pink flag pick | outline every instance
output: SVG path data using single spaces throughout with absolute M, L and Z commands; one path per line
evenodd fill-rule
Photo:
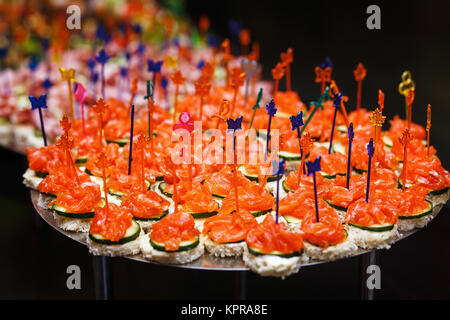
M 75 93 L 75 97 L 76 97 L 80 104 L 81 111 L 82 125 L 83 129 L 83 133 L 84 137 L 86 135 L 85 130 L 85 126 L 84 107 L 84 101 L 86 97 L 87 91 L 84 86 L 80 83 L 78 83 L 77 86 Z

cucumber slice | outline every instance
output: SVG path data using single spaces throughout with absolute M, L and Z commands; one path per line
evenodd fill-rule
M 297 224 L 301 224 L 302 222 L 302 220 L 298 218 L 291 216 L 287 215 L 283 215 L 283 217 L 288 223 Z
M 83 156 L 85 157 L 80 157 L 75 160 L 75 163 L 78 164 L 85 164 L 87 161 L 87 156 Z
M 270 212 L 271 212 L 272 208 L 267 210 L 261 211 L 251 211 L 251 212 L 254 217 L 258 217 L 266 214 Z
M 204 212 L 190 213 L 194 219 L 200 219 L 210 217 L 215 215 L 218 214 L 218 211 L 213 211 L 211 212 Z
M 364 226 L 355 224 L 353 223 L 347 223 L 350 225 L 354 227 L 360 228 L 360 229 L 369 231 L 380 232 L 388 231 L 393 229 L 394 227 L 394 225 L 387 224 L 381 225 Z
M 334 175 L 330 175 L 322 171 L 320 171 L 320 173 L 324 178 L 329 179 L 335 179 L 337 175 L 341 176 L 345 176 L 347 174 L 339 173 Z
M 124 238 L 123 238 L 118 241 L 112 241 L 104 238 L 102 235 L 98 234 L 93 234 L 89 233 L 89 235 L 90 239 L 98 243 L 108 245 L 114 245 L 123 244 L 134 240 L 137 239 L 140 233 L 141 229 L 139 224 L 133 219 L 132 218 L 132 223 L 131 225 L 126 231 Z
M 165 250 L 165 245 L 166 244 L 157 242 L 151 239 L 150 238 L 150 243 L 154 249 L 159 250 L 157 251 L 172 252 L 178 252 L 190 250 L 198 246 L 199 244 L 199 236 L 196 236 L 193 240 L 183 241 L 179 244 L 179 249 L 175 251 L 169 251 Z
M 164 180 L 164 176 L 157 176 L 155 180 L 156 181 L 163 181 Z
M 337 210 L 342 211 L 347 211 L 347 208 L 333 204 L 330 200 L 325 200 L 324 198 L 324 200 L 328 205 Z
M 44 193 L 42 191 L 42 194 L 49 197 L 55 198 L 58 196 L 56 194 Z
M 277 251 L 269 252 L 271 253 L 266 253 L 262 252 L 262 250 L 248 246 L 248 249 L 250 253 L 256 256 L 272 255 L 284 258 L 289 258 L 299 256 L 303 253 L 303 248 L 301 252 L 283 253 Z
M 164 195 L 168 197 L 172 198 L 173 194 L 166 191 L 165 190 L 168 185 L 167 183 L 163 181 L 164 182 L 160 182 L 158 186 L 159 191 Z
M 385 135 L 383 135 L 382 138 L 382 140 L 386 147 L 387 146 L 388 148 L 392 148 L 393 144 L 393 142 L 391 138 Z
M 348 129 L 345 125 L 338 125 L 337 127 L 336 125 L 336 130 L 342 133 L 347 133 Z
M 353 167 L 353 170 L 359 174 L 364 174 L 362 173 L 367 172 L 367 169 L 359 169 L 355 167 Z
M 35 176 L 39 177 L 40 178 L 44 178 L 42 179 L 46 178 L 49 173 L 48 172 L 36 171 L 35 172 Z
M 121 139 L 112 140 L 108 140 L 105 142 L 110 143 L 115 143 L 119 145 L 121 147 L 125 146 L 130 140 L 129 138 L 119 138 Z
M 442 189 L 430 191 L 429 194 L 430 195 L 439 195 L 444 193 L 448 191 L 449 188 L 447 187 Z
M 160 215 L 152 217 L 147 218 L 143 218 L 134 216 L 134 219 L 138 221 L 157 221 L 161 219 L 168 214 L 169 211 L 168 210 L 164 210 Z
M 238 168 L 238 170 L 242 172 L 246 178 L 250 179 L 249 180 L 258 182 L 258 175 L 248 173 L 245 168 L 245 165 L 240 165 Z M 267 182 L 270 182 L 278 180 L 276 175 L 272 175 L 268 177 Z
M 85 174 L 86 173 L 91 176 L 95 176 L 93 174 L 89 169 L 85 168 L 84 172 L 85 170 Z
M 287 160 L 287 161 L 300 160 L 301 160 L 301 154 L 299 153 L 293 153 L 285 151 L 280 151 L 279 153 L 278 151 L 278 156 Z
M 288 188 L 285 184 L 285 180 L 283 180 L 282 185 L 283 188 L 285 192 L 289 193 L 290 192 L 295 192 L 295 190 Z
M 85 213 L 74 213 L 66 212 L 68 211 L 64 208 L 56 204 L 53 204 L 51 208 L 59 215 L 65 217 L 79 219 L 89 219 L 94 217 L 94 211 Z
M 422 211 L 412 215 L 408 216 L 403 216 L 399 215 L 399 219 L 405 220 L 416 219 L 421 218 L 428 215 L 432 213 L 433 206 L 431 202 L 427 200 L 425 201 L 427 201 L 429 205 L 428 208 Z
M 126 193 L 108 188 L 108 193 L 117 197 L 122 198 L 122 196 L 126 194 Z M 147 180 L 145 180 L 145 184 L 147 185 L 147 190 L 150 190 L 151 186 L 151 183 Z
M 341 153 L 345 155 L 347 150 L 346 146 L 340 142 L 334 142 L 332 148 L 333 153 Z

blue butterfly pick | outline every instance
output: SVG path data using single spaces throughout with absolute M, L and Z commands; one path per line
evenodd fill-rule
M 91 58 L 87 60 L 87 66 L 91 72 L 92 72 L 95 67 L 96 62 L 95 61 L 95 60 Z
M 1 59 L 5 58 L 8 52 L 8 47 L 3 47 L 1 48 L 0 49 L 0 57 Z
M 320 162 L 321 162 L 321 158 L 319 155 L 314 162 L 309 161 L 307 162 L 306 163 L 308 171 L 308 176 L 309 176 L 314 173 L 318 171 L 321 171 Z
M 168 85 L 168 81 L 166 77 L 162 77 L 161 80 L 161 85 L 164 90 L 166 89 Z
M 333 68 L 333 64 L 330 58 L 328 57 L 326 57 L 324 61 L 321 65 L 320 67 L 323 71 L 324 70 L 328 67 Z
M 37 68 L 39 63 L 37 59 L 35 57 L 31 57 L 29 62 L 28 65 L 28 66 L 31 71 L 35 71 Z
M 372 157 L 374 153 L 374 145 L 373 138 L 371 138 L 367 146 L 367 150 L 369 157 Z
M 298 116 L 290 116 L 290 118 L 289 118 L 291 122 L 292 130 L 297 130 L 299 127 L 304 125 L 303 120 L 303 114 L 301 110 L 297 115 Z
M 266 106 L 267 113 L 268 113 L 270 117 L 271 115 L 271 117 L 275 115 L 277 111 L 277 108 L 275 108 L 275 104 L 273 98 Z
M 142 29 L 141 25 L 137 24 L 134 24 L 132 27 L 133 31 L 137 34 L 141 34 L 142 30 Z
M 32 110 L 34 110 L 38 108 L 47 108 L 46 101 L 46 94 L 42 94 L 39 98 L 37 98 L 33 96 L 29 96 L 29 99 L 32 105 Z
M 348 128 L 348 136 L 349 140 L 353 140 L 354 136 L 353 125 L 353 123 L 351 122 Z
M 42 83 L 42 87 L 46 90 L 48 91 L 53 85 L 53 84 L 50 80 L 49 78 L 46 78 L 44 82 Z
M 45 52 L 46 51 L 49 49 L 50 45 L 50 40 L 47 38 L 43 38 L 41 42 L 42 46 Z
M 238 36 L 240 32 L 242 29 L 242 24 L 235 20 L 229 20 L 228 23 L 228 27 L 232 34 L 236 36 Z
M 138 51 L 137 49 L 139 55 L 142 55 L 144 53 L 145 49 L 145 45 L 142 43 L 140 43 L 138 47 Z
M 342 99 L 343 96 L 341 92 L 340 92 L 336 94 L 335 95 L 333 101 L 333 106 L 336 108 L 340 107 Z
M 120 67 L 120 73 L 122 77 L 126 77 L 128 73 L 128 69 L 126 67 L 122 67 L 121 69 Z
M 111 38 L 106 29 L 104 25 L 102 24 L 101 24 L 97 27 L 96 34 L 97 38 L 98 38 L 106 43 L 110 42 Z
M 96 61 L 104 65 L 108 61 L 110 57 L 106 52 L 104 49 L 101 49 L 98 55 L 96 55 Z
M 161 68 L 163 61 L 159 61 L 155 62 L 151 59 L 149 59 L 148 62 L 148 71 L 151 72 L 159 73 L 161 72 Z
M 285 160 L 283 157 L 279 162 L 276 160 L 272 160 L 273 174 L 274 175 L 283 175 L 285 172 Z
M 210 34 L 207 37 L 207 44 L 212 47 L 216 47 L 218 46 L 218 42 L 217 37 L 214 36 Z
M 204 59 L 203 61 L 202 59 L 197 65 L 198 70 L 199 69 L 202 69 L 204 67 L 205 63 Z
M 239 130 L 243 127 L 241 127 L 243 118 L 243 116 L 239 116 L 234 120 L 231 118 L 227 119 L 228 131 L 234 131 Z

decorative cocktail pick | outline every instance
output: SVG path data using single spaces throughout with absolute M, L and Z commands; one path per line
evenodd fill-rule
M 286 52 L 282 52 L 280 56 L 281 58 L 281 60 L 285 67 L 286 71 L 286 91 L 289 92 L 291 91 L 291 79 L 290 64 L 294 61 L 293 58 L 293 50 L 292 48 L 288 48 Z
M 220 121 L 226 121 L 226 118 L 225 118 L 229 111 L 229 101 L 225 99 L 223 99 L 220 105 L 218 113 L 211 116 L 213 118 L 217 118 L 217 121 L 215 127 L 216 131 L 219 127 L 220 123 Z
M 145 165 L 144 166 L 145 158 L 145 148 L 147 144 L 149 139 L 144 134 L 140 134 L 138 138 L 136 143 L 137 148 L 140 152 L 141 171 L 140 173 L 141 187 L 141 191 L 145 193 L 146 188 L 145 179 L 144 169 Z
M 104 100 L 100 98 L 93 107 L 92 107 L 95 113 L 97 114 L 99 123 L 99 146 L 101 150 L 103 147 L 103 117 L 107 111 L 108 105 L 104 103 Z
M 335 108 L 333 119 L 331 132 L 330 141 L 329 147 L 328 154 L 331 154 L 333 140 L 335 125 L 338 108 L 341 106 L 342 97 L 342 93 L 337 93 L 336 95 L 335 93 L 333 104 L 334 110 Z
M 406 101 L 408 108 L 408 129 L 410 129 L 412 120 L 412 105 L 414 101 L 415 97 L 415 92 L 414 90 L 410 90 L 407 96 Z
M 166 67 L 170 69 L 174 69 L 177 68 L 178 64 L 178 58 L 174 56 L 168 55 L 166 55 L 163 61 L 163 63 Z
M 213 65 L 209 62 L 205 62 L 201 69 L 202 75 L 202 77 L 206 79 L 210 82 L 214 74 L 214 69 Z
M 410 90 L 415 91 L 415 83 L 412 79 L 411 72 L 407 70 L 405 71 L 404 71 L 401 77 L 402 80 L 398 87 L 399 93 L 405 97 L 405 118 L 408 119 L 410 118 L 408 100 L 407 100 Z
M 190 144 L 192 147 L 192 133 L 194 129 L 193 117 L 187 112 L 184 112 L 180 114 L 179 118 L 180 122 L 173 125 L 173 130 L 181 129 L 186 130 L 189 132 L 190 136 Z M 192 156 L 192 151 L 188 160 L 188 173 L 189 185 L 192 189 L 192 183 L 193 179 L 192 174 L 193 165 Z
M 315 173 L 319 171 L 321 171 L 320 162 L 321 162 L 321 158 L 319 155 L 315 160 L 314 162 L 309 161 L 307 162 L 306 163 L 308 170 L 308 176 L 312 175 L 313 177 L 314 190 L 315 198 L 315 204 L 316 218 L 316 222 L 319 222 L 319 211 L 317 193 L 317 188 L 316 177 Z
M 319 101 L 313 101 L 308 105 L 314 105 L 314 107 L 312 111 L 310 113 L 304 125 L 301 130 L 301 133 L 304 133 L 303 132 L 311 120 L 313 116 L 317 110 L 319 108 L 323 110 L 323 103 L 330 98 L 329 89 L 329 87 L 326 87 L 324 91 L 320 96 L 318 100 Z
M 125 90 L 125 85 L 127 82 L 128 72 L 128 68 L 126 67 L 121 67 L 120 70 L 120 75 L 121 79 L 120 84 L 119 96 L 119 100 L 121 100 L 122 94 Z
M 379 128 L 381 131 L 381 128 L 386 118 L 386 116 L 383 116 L 379 108 L 377 108 L 377 109 L 373 111 L 371 115 L 369 115 L 369 121 L 372 125 L 374 128 L 374 138 L 375 146 L 377 145 L 378 139 L 378 134 Z
M 276 114 L 277 110 L 277 109 L 275 106 L 274 100 L 272 99 L 266 106 L 266 110 L 269 116 L 269 117 L 267 132 L 266 148 L 265 153 L 265 160 L 267 160 L 268 151 L 270 138 L 271 125 L 272 117 Z
M 112 161 L 109 160 L 106 156 L 104 152 L 101 152 L 99 157 L 96 161 L 96 163 L 97 167 L 101 168 L 102 172 L 103 185 L 103 189 L 105 201 L 105 207 L 108 215 L 109 206 L 108 201 L 108 193 L 106 179 L 106 169 L 112 165 Z
M 263 88 L 260 88 L 256 101 L 255 105 L 252 107 L 253 111 L 253 113 L 250 122 L 248 131 L 250 132 L 251 129 L 253 124 L 254 119 L 256 112 L 256 110 L 260 108 L 260 104 L 263 94 Z M 248 138 L 248 135 L 247 136 Z
M 342 116 L 343 116 L 344 122 L 346 127 L 348 128 L 349 124 L 348 116 L 347 113 L 346 108 L 344 104 L 344 102 L 346 102 L 349 100 L 347 96 L 342 95 L 341 103 L 340 107 Z M 333 98 L 336 94 L 340 93 L 340 91 L 335 81 L 333 80 L 332 80 L 329 88 L 331 89 L 329 90 Z
M 171 75 L 171 79 L 175 85 L 175 94 L 174 101 L 173 120 L 173 124 L 175 124 L 176 120 L 177 110 L 178 98 L 179 86 L 183 84 L 184 83 L 186 79 L 183 76 L 180 70 L 178 70 L 173 74 Z
M 239 40 L 241 47 L 241 54 L 242 56 L 246 56 L 248 52 L 249 45 L 251 41 L 250 32 L 248 29 L 241 29 L 239 33 Z
M 245 81 L 246 77 L 246 74 L 242 70 L 240 67 L 236 67 L 232 69 L 231 76 L 231 86 L 234 90 L 233 98 L 231 108 L 230 116 L 233 116 L 235 111 L 237 95 L 239 90 L 239 87 L 243 85 Z
M 273 90 L 273 95 L 275 98 L 278 92 L 279 85 L 279 81 L 281 80 L 285 73 L 284 66 L 284 64 L 280 62 L 278 62 L 276 66 L 272 70 L 272 76 L 275 82 L 274 91 Z
M 404 192 L 406 187 L 407 167 L 407 150 L 408 144 L 413 138 L 408 128 L 406 128 L 399 139 L 400 142 L 403 146 L 404 150 L 403 161 L 403 165 L 401 174 L 402 178 L 402 189 Z
M 138 89 L 138 79 L 136 76 L 132 81 L 131 89 L 131 93 L 128 108 L 128 114 L 130 114 L 131 108 L 131 107 L 133 104 L 134 99 Z
M 244 97 L 244 111 L 247 105 L 249 84 L 250 80 L 257 71 L 258 67 L 258 63 L 255 61 L 251 61 L 246 58 L 243 58 L 241 62 L 241 67 L 242 71 L 246 74 L 245 84 Z
M 50 89 L 53 85 L 53 81 L 52 83 L 49 78 L 46 78 L 42 83 L 42 87 L 43 87 L 46 93 L 48 93 Z
M 227 119 L 228 131 L 232 131 L 233 135 L 233 175 L 234 177 L 233 182 L 235 194 L 236 211 L 239 211 L 238 183 L 237 174 L 237 169 L 236 142 L 236 130 L 241 130 L 242 128 L 242 122 L 243 116 L 239 116 L 234 120 L 231 118 Z
M 221 47 L 221 51 L 223 55 L 222 58 L 222 60 L 224 63 L 226 74 L 226 82 L 225 84 L 228 88 L 230 81 L 230 77 L 229 66 L 228 68 L 229 63 L 233 58 L 233 57 L 230 52 L 230 43 L 229 39 L 226 39 L 222 42 Z
M 206 79 L 202 77 L 196 82 L 195 83 L 195 87 L 196 91 L 195 94 L 200 97 L 200 102 L 198 120 L 202 122 L 203 117 L 203 113 L 204 97 L 209 94 L 209 92 L 211 88 L 211 83 Z
M 297 183 L 299 187 L 300 185 L 302 173 L 303 171 L 303 174 L 306 174 L 305 158 L 306 156 L 310 151 L 313 146 L 314 142 L 314 140 L 311 136 L 309 132 L 305 132 L 301 137 L 299 142 L 301 150 L 301 159 L 300 168 L 296 169 L 298 170 Z
M 367 146 L 367 150 L 369 159 L 368 160 L 368 172 L 367 179 L 366 198 L 366 202 L 369 202 L 370 181 L 371 171 L 371 165 L 374 152 L 375 151 L 374 146 L 374 142 L 372 138 L 371 138 Z
M 75 96 L 79 102 L 81 111 L 82 125 L 83 133 L 84 137 L 86 135 L 85 126 L 84 106 L 84 101 L 86 97 L 87 91 L 84 86 L 80 83 L 78 83 L 77 88 L 75 92 Z
M 67 116 L 68 115 L 64 115 L 62 119 L 61 121 L 60 119 L 60 125 L 64 132 L 56 142 L 55 145 L 62 150 L 66 157 L 66 164 L 68 168 L 73 170 L 74 175 L 75 179 L 79 184 L 78 173 L 77 175 L 77 170 L 71 156 L 70 150 L 72 149 L 73 145 L 73 139 L 70 137 L 69 132 L 71 125 Z
M 134 115 L 135 111 L 134 106 L 133 104 L 131 107 L 131 114 L 130 119 L 131 123 L 130 128 L 130 142 L 129 152 L 128 171 L 128 175 L 132 174 L 131 173 L 132 156 L 133 139 L 134 123 Z
M 352 142 L 354 138 L 353 123 L 350 123 L 349 127 L 348 128 L 348 140 L 349 138 L 348 151 L 347 170 L 347 175 L 346 188 L 349 189 L 350 180 L 351 176 L 351 156 L 352 146 Z
M 67 82 L 69 96 L 69 100 L 71 116 L 71 121 L 75 120 L 73 104 L 72 90 L 71 86 L 71 82 L 75 81 L 75 69 L 71 68 L 68 70 L 62 67 L 60 68 L 59 68 L 61 75 L 62 80 Z
M 152 84 L 153 84 L 154 88 L 153 90 L 157 89 L 156 88 L 157 74 L 160 74 L 163 61 L 162 60 L 158 61 L 154 61 L 151 59 L 149 59 L 148 62 L 148 72 L 152 72 L 153 74 Z
M 384 105 L 385 96 L 382 90 L 380 89 L 379 88 L 378 95 L 378 104 L 380 108 L 381 113 L 383 113 Z
M 357 67 L 354 71 L 354 77 L 357 82 L 357 97 L 356 110 L 359 110 L 361 106 L 361 100 L 362 84 L 362 80 L 366 77 L 367 71 L 363 64 L 360 62 L 357 66 Z
M 29 84 L 30 82 L 30 90 L 34 95 L 35 87 L 35 80 L 34 82 L 35 76 L 35 71 L 37 68 L 39 64 L 38 59 L 37 61 L 36 57 L 32 56 L 29 61 L 28 66 L 31 72 L 30 73 Z
M 431 121 L 431 106 L 432 105 L 428 104 L 427 109 L 427 122 L 426 126 L 427 140 L 427 155 L 429 158 L 430 154 L 430 139 Z
M 304 164 L 304 152 L 300 142 L 301 138 L 300 127 L 304 125 L 303 120 L 303 112 L 301 111 L 296 115 L 298 116 L 290 116 L 290 123 L 291 121 L 292 130 L 296 130 L 299 141 L 299 146 L 301 157 L 301 163 L 298 168 L 298 185 L 300 185 L 301 177 L 301 173 L 302 167 Z
M 147 112 L 148 116 L 148 138 L 150 139 L 151 143 L 151 153 L 153 153 L 153 146 L 154 148 L 152 129 L 153 128 L 152 123 L 152 110 L 154 105 L 154 101 L 153 97 L 154 93 L 154 88 L 149 79 L 146 83 L 147 85 L 147 95 L 143 98 L 148 100 L 148 108 Z
M 279 163 L 277 160 L 273 160 L 272 163 L 274 171 L 273 174 L 277 176 L 277 183 L 276 202 L 276 224 L 278 224 L 279 212 L 279 183 L 280 175 L 283 175 L 285 172 L 285 160 L 286 159 L 282 158 Z
M 32 110 L 38 109 L 40 120 L 41 127 L 41 131 L 43 136 L 44 144 L 44 146 L 47 146 L 47 142 L 44 124 L 42 112 L 41 108 L 47 108 L 46 101 L 46 94 L 42 94 L 39 98 L 37 98 L 33 96 L 29 96 L 29 99 L 32 105 Z
M 105 65 L 109 59 L 110 57 L 106 52 L 104 49 L 101 49 L 98 55 L 96 55 L 96 61 L 100 63 L 101 65 L 101 87 L 102 97 L 104 101 L 105 99 L 105 73 L 104 68 L 105 70 Z
M 315 77 L 315 82 L 317 83 L 321 83 L 321 94 L 324 93 L 326 83 L 331 81 L 331 76 L 333 65 L 330 59 L 327 57 L 321 66 L 317 66 L 315 69 L 316 79 Z

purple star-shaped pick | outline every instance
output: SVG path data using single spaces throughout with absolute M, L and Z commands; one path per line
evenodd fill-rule
M 332 145 L 334 133 L 335 123 L 336 121 L 337 111 L 341 104 L 342 98 L 342 93 L 338 92 L 340 93 L 335 94 L 333 101 L 333 106 L 335 109 L 332 125 L 329 148 L 328 153 L 329 154 L 331 154 L 332 149 Z
M 128 73 L 128 69 L 126 67 L 122 67 L 121 69 L 120 67 L 120 74 L 122 77 L 126 77 Z
M 333 106 L 336 108 L 340 107 L 342 99 L 343 96 L 341 92 L 340 92 L 336 94 L 335 95 L 333 101 Z
M 91 71 L 89 72 L 93 72 L 93 71 L 95 67 L 96 62 L 93 58 L 89 58 L 91 59 L 88 59 L 86 63 L 88 68 Z
M 346 186 L 348 190 L 349 188 L 349 186 L 351 174 L 351 158 L 352 142 L 354 137 L 353 124 L 351 122 L 348 128 L 348 134 L 349 144 L 348 151 L 347 170 L 347 181 Z
M 159 60 L 161 61 L 154 62 L 152 59 L 149 59 L 148 62 L 148 70 L 149 72 L 160 73 L 161 69 L 161 68 L 163 61 Z
M 96 61 L 102 64 L 103 66 L 108 61 L 110 57 L 106 52 L 104 49 L 101 49 L 98 55 L 96 55 Z
M 369 157 L 372 157 L 374 153 L 374 145 L 373 138 L 371 138 L 367 146 L 367 150 Z
M 276 114 L 277 110 L 277 107 L 276 109 L 275 105 L 273 98 L 266 106 L 267 113 L 268 113 L 270 117 L 272 117 Z
M 28 66 L 31 71 L 35 71 L 37 68 L 39 63 L 37 59 L 35 57 L 31 57 L 29 61 Z
M 202 59 L 197 65 L 198 70 L 199 69 L 202 69 L 204 67 L 205 63 L 204 59 L 203 61 Z
M 142 33 L 142 29 L 141 25 L 138 24 L 134 24 L 132 27 L 133 31 L 137 34 L 141 34 Z
M 3 47 L 1 48 L 0 49 L 0 57 L 1 59 L 5 58 L 8 52 L 8 47 Z
M 137 49 L 139 55 L 142 55 L 145 51 L 145 45 L 142 43 L 140 43 L 138 47 L 138 51 Z

